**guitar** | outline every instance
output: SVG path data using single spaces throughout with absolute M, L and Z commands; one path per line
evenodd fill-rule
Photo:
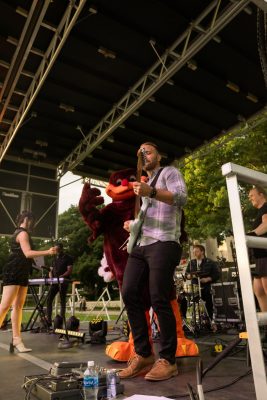
M 151 199 L 147 198 L 144 198 L 144 205 L 143 209 L 139 211 L 138 215 L 135 219 L 135 220 L 130 223 L 130 236 L 127 245 L 127 251 L 129 254 L 131 253 L 133 248 L 136 244 L 138 238 L 145 218 L 147 210 L 151 203 Z M 152 182 L 150 185 L 151 187 L 155 187 L 158 178 L 163 168 L 160 168 L 157 173 Z
M 138 217 L 135 220 L 131 222 L 130 227 L 130 235 L 128 239 L 127 246 L 127 251 L 129 254 L 131 253 L 134 246 L 135 246 L 143 224 L 148 207 L 149 207 L 150 201 L 149 199 L 145 199 L 146 203 L 147 202 L 144 209 L 139 211 Z
M 131 226 L 130 233 L 127 243 L 127 252 L 130 254 L 132 250 L 136 243 L 138 236 L 139 236 L 146 212 L 149 202 L 147 205 L 145 209 L 146 210 L 140 210 L 140 196 L 136 194 L 135 203 L 135 220 L 131 222 Z M 137 182 L 141 182 L 142 170 L 146 162 L 146 158 L 145 149 L 141 148 L 138 152 L 137 170 L 136 179 Z
M 138 154 L 137 168 L 136 179 L 137 182 L 141 182 L 141 179 L 143 167 L 144 166 L 146 162 L 146 157 L 145 150 L 146 149 L 143 148 L 139 149 Z M 135 218 L 137 218 L 140 210 L 140 196 L 138 195 L 136 195 L 135 200 L 135 210 L 134 214 Z
M 127 253 L 128 251 L 129 255 L 135 245 L 141 229 L 145 215 L 143 209 L 141 212 L 140 209 L 140 196 L 136 194 L 135 203 L 135 208 L 134 212 L 135 220 L 131 222 L 131 231 L 129 236 L 126 240 L 119 248 L 123 250 L 127 249 Z M 137 182 L 141 182 L 141 178 L 143 166 L 146 162 L 146 158 L 145 149 L 141 148 L 138 152 L 137 170 L 136 179 Z M 141 215 L 143 215 L 143 219 L 140 219 Z

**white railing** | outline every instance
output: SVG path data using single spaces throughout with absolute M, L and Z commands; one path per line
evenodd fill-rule
M 248 247 L 267 248 L 267 239 L 257 237 L 247 236 L 245 232 L 240 198 L 238 181 L 253 184 L 259 184 L 263 186 L 267 186 L 267 175 L 232 163 L 227 163 L 222 166 L 222 173 L 226 178 L 229 202 L 233 229 L 241 289 L 248 339 L 256 396 L 257 400 L 266 400 L 267 391 L 266 373 L 259 328 L 259 325 L 267 324 L 267 313 L 256 312 L 256 308 L 249 262 Z

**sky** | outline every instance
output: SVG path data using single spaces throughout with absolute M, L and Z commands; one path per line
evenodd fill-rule
M 73 174 L 71 172 L 67 172 L 60 180 L 59 201 L 59 214 L 60 214 L 69 209 L 71 205 L 78 205 L 79 200 L 82 192 L 83 186 L 83 181 L 81 177 Z M 110 202 L 110 198 L 105 194 L 105 190 L 100 188 L 105 200 L 105 204 L 109 204 L 107 203 Z

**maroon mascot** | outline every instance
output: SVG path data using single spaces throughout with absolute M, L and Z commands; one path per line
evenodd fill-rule
M 127 251 L 121 248 L 122 244 L 127 240 L 129 233 L 123 229 L 124 222 L 128 220 L 134 219 L 135 196 L 133 190 L 133 182 L 137 180 L 134 169 L 126 169 L 120 171 L 114 172 L 110 177 L 108 186 L 106 188 L 107 195 L 112 198 L 112 203 L 100 209 L 96 207 L 103 204 L 104 200 L 99 189 L 95 188 L 91 188 L 89 183 L 85 183 L 79 203 L 79 209 L 85 222 L 91 229 L 92 233 L 89 238 L 89 242 L 94 241 L 99 235 L 103 234 L 104 238 L 104 255 L 106 259 L 106 265 L 102 267 L 106 270 L 102 275 L 110 273 L 117 281 L 120 289 L 121 288 L 128 255 Z M 190 355 L 194 356 L 198 354 L 198 349 L 195 343 L 185 338 L 183 332 L 181 319 L 176 296 L 171 301 L 172 307 L 175 315 L 178 340 L 176 356 L 181 356 Z M 119 361 L 128 361 L 134 350 L 132 336 L 130 335 L 129 342 L 115 342 L 108 346 L 106 352 L 110 357 Z M 144 301 L 147 305 L 147 318 L 149 323 L 149 300 L 146 293 L 144 293 Z M 141 178 L 145 180 L 146 176 Z

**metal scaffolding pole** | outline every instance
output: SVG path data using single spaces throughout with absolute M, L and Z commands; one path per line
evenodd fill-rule
M 69 3 L 51 41 L 44 55 L 36 73 L 28 90 L 10 127 L 0 148 L 0 162 L 2 161 L 17 132 L 41 88 L 44 83 L 62 48 L 87 0 L 69 0 Z M 28 46 L 27 52 L 29 52 L 34 40 L 30 40 L 31 46 Z M 22 72 L 23 63 L 19 69 L 20 72 Z M 39 28 L 41 25 L 41 18 L 39 21 Z M 36 37 L 37 32 L 36 30 L 35 35 Z M 13 90 L 15 90 L 14 86 Z
M 262 248 L 266 247 L 267 239 L 259 238 L 246 236 L 245 231 L 238 185 L 238 180 L 248 183 L 255 184 L 261 184 L 267 187 L 267 175 L 232 163 L 227 163 L 222 166 L 222 173 L 226 178 L 227 187 L 235 244 L 237 260 L 243 304 L 250 353 L 256 396 L 257 400 L 265 400 L 267 391 L 266 373 L 259 328 L 259 323 L 266 321 L 266 313 L 257 313 L 256 308 L 252 284 L 252 280 L 248 252 L 248 247 L 257 247 Z
M 251 2 L 247 0 L 228 1 L 226 5 L 220 0 L 214 0 L 209 5 L 195 20 L 190 23 L 188 27 L 184 32 L 165 52 L 159 59 L 139 80 L 127 93 L 103 118 L 84 138 L 58 167 L 58 175 L 62 177 L 68 170 L 72 170 L 78 165 L 117 128 L 147 100 L 152 98 L 153 94 L 169 81 L 171 77 L 187 63 L 191 62 L 192 57 L 196 54 L 228 24 L 233 19 Z

